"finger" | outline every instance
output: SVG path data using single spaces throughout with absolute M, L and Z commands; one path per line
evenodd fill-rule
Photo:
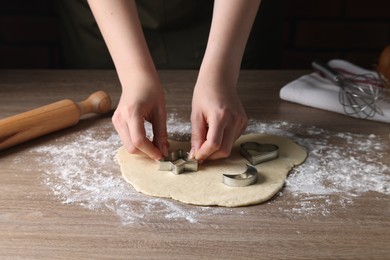
M 239 132 L 237 134 L 236 139 L 238 139 L 245 131 L 248 125 L 248 119 L 246 116 L 242 118 L 241 123 L 241 128 Z
M 248 121 L 249 120 L 245 117 L 243 118 L 242 119 L 237 121 L 238 125 L 236 129 L 237 129 L 236 134 L 234 140 L 237 140 L 245 131 L 247 127 Z
M 247 124 L 247 119 L 245 118 L 241 118 L 243 119 L 236 120 L 234 125 L 230 126 L 232 127 L 227 127 L 224 129 L 223 138 L 219 149 L 208 157 L 207 159 L 213 160 L 230 157 L 230 155 L 235 142 L 241 135 L 246 128 Z
M 198 150 L 197 150 L 195 158 L 198 160 L 203 160 L 207 159 L 210 155 L 219 150 L 222 144 L 223 137 L 225 129 L 225 125 L 217 124 L 215 119 L 214 121 L 210 121 L 206 139 Z
M 221 141 L 221 145 L 219 149 L 208 157 L 207 159 L 214 160 L 224 158 L 226 158 L 230 156 L 232 148 L 237 138 L 237 132 L 241 132 L 241 126 L 238 130 L 237 127 L 227 127 L 224 132 L 223 135 L 223 140 Z
M 153 127 L 153 136 L 154 134 L 153 142 L 155 146 L 156 147 L 157 147 L 164 156 L 168 156 L 168 148 L 169 146 L 168 141 L 168 137 L 166 123 L 166 116 L 165 112 L 160 112 L 155 114 L 158 114 L 152 118 L 154 119 L 152 123 Z
M 121 120 L 117 114 L 115 114 L 112 118 L 113 125 L 117 132 L 121 140 L 123 145 L 128 152 L 132 154 L 142 154 L 141 150 L 140 152 L 136 147 L 135 148 L 131 141 L 130 134 L 128 126 L 126 122 Z
M 190 159 L 195 158 L 196 153 L 205 141 L 206 140 L 207 130 L 207 123 L 204 119 L 202 115 L 198 115 L 196 116 L 192 116 L 191 121 L 192 126 L 191 137 L 191 150 L 189 156 Z
M 141 151 L 151 158 L 155 160 L 157 160 L 161 159 L 162 155 L 161 153 L 146 136 L 146 134 L 144 126 L 144 119 L 140 117 L 133 117 L 129 120 L 129 124 L 130 136 L 132 144 L 139 150 Z

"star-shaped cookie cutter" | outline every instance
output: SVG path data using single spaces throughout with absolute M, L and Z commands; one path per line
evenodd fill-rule
M 198 171 L 198 161 L 193 159 L 188 159 L 188 154 L 184 153 L 182 149 L 178 149 L 178 150 L 171 152 L 170 152 L 168 156 L 163 158 L 159 161 L 159 170 L 162 171 L 170 171 L 175 174 L 177 175 L 186 172 L 194 172 Z
M 258 173 L 257 169 L 254 165 L 260 164 L 260 163 L 275 159 L 278 157 L 278 153 L 279 147 L 273 144 L 262 144 L 255 142 L 246 142 L 240 145 L 240 154 L 251 163 L 246 165 L 247 168 L 246 171 L 240 174 L 223 174 L 223 184 L 234 187 L 242 187 L 251 185 L 257 182 Z

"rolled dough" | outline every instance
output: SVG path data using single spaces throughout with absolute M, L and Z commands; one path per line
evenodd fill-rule
M 143 156 L 129 154 L 122 146 L 118 151 L 117 156 L 124 179 L 134 187 L 137 191 L 151 196 L 171 198 L 185 203 L 199 205 L 215 205 L 229 207 L 235 207 L 261 203 L 271 198 L 283 187 L 289 171 L 296 165 L 301 164 L 305 159 L 307 155 L 306 151 L 290 140 L 286 138 L 272 135 L 258 134 L 242 135 L 237 141 L 229 158 L 212 161 L 206 161 L 200 165 L 198 172 L 190 172 L 176 175 L 168 171 L 158 171 L 158 162 Z M 279 155 L 278 159 L 262 163 L 256 166 L 259 173 L 257 184 L 245 187 L 231 187 L 227 186 L 222 183 L 222 174 L 227 173 L 241 173 L 245 171 L 247 162 L 239 153 L 239 145 L 244 142 L 253 141 L 261 143 L 271 143 L 279 146 Z M 170 150 L 179 149 L 179 148 L 189 152 L 190 146 L 190 142 L 178 142 L 170 141 Z

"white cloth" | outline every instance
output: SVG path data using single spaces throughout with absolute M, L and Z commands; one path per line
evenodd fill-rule
M 284 100 L 330 111 L 345 114 L 343 107 L 339 101 L 339 90 L 340 88 L 329 80 L 321 76 L 317 73 L 310 73 L 312 74 L 305 75 L 285 85 L 280 91 L 280 97 Z M 354 74 L 361 74 L 368 73 L 375 74 L 375 72 L 363 69 L 349 62 L 342 60 L 331 60 L 328 64 L 330 67 L 344 70 Z M 390 103 L 385 101 L 381 101 L 376 104 L 382 110 L 383 115 L 376 113 L 375 116 L 366 119 L 390 123 Z M 351 115 L 354 117 L 359 117 L 356 115 Z

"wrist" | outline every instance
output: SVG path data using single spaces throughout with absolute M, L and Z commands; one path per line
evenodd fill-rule
M 122 91 L 130 93 L 136 91 L 140 91 L 148 89 L 156 89 L 158 90 L 162 88 L 156 69 L 129 68 L 122 72 L 118 69 L 118 76 L 122 87 Z
M 199 73 L 197 81 L 196 86 L 204 86 L 208 88 L 216 88 L 231 89 L 235 89 L 237 84 L 239 73 L 239 69 L 235 69 L 228 65 L 221 64 L 217 64 L 213 62 L 208 63 L 204 62 L 201 67 Z

